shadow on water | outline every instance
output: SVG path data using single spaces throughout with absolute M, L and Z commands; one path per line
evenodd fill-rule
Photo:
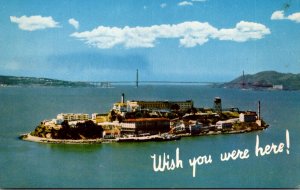
M 103 145 L 101 144 L 64 144 L 46 143 L 32 142 L 23 140 L 21 136 L 17 136 L 13 138 L 15 139 L 14 140 L 32 144 L 33 145 L 37 146 L 43 149 L 46 148 L 52 151 L 65 152 L 75 152 L 88 153 L 98 151 L 102 148 Z
M 56 152 L 64 152 L 62 153 L 69 152 L 88 153 L 93 153 L 101 150 L 103 145 L 99 144 L 49 144 L 51 143 L 47 144 L 38 143 L 40 147 L 41 145 L 43 149 L 45 147 L 51 151 Z

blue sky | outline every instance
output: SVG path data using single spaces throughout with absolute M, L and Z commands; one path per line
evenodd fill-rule
M 111 0 L 0 0 L 0 75 L 8 75 L 42 77 L 76 81 L 104 81 L 135 80 L 135 73 L 138 68 L 141 80 L 203 81 L 223 82 L 232 80 L 241 74 L 243 70 L 250 74 L 266 70 L 274 70 L 280 72 L 300 73 L 300 0 L 266 0 L 262 1 L 246 0 Z

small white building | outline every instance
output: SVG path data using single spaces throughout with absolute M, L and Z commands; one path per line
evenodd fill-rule
M 92 116 L 92 120 L 96 120 L 97 116 L 101 115 L 98 113 L 94 113 L 90 116 Z
M 137 101 L 128 101 L 126 102 L 127 110 L 127 111 L 132 112 L 133 111 L 140 110 L 140 106 L 139 106 Z
M 72 127 L 76 127 L 77 123 L 83 123 L 86 121 L 84 120 L 77 120 L 75 121 L 68 121 L 69 126 Z
M 56 125 L 62 125 L 60 124 L 64 121 L 63 120 L 59 119 L 52 119 L 52 123 Z
M 217 129 L 232 128 L 233 124 L 233 122 L 231 121 L 225 120 L 227 121 L 218 121 L 216 124 Z
M 127 104 L 126 103 L 118 102 L 119 103 L 115 103 L 113 106 L 113 110 L 117 111 L 118 112 L 127 112 Z
M 276 90 L 283 90 L 283 85 L 273 85 L 273 89 Z
M 103 128 L 107 128 L 111 129 L 116 127 L 120 128 L 121 127 L 121 123 L 117 122 L 119 121 L 116 121 L 112 122 L 105 122 L 97 123 L 97 124 L 102 126 Z
M 121 132 L 124 133 L 130 134 L 134 134 L 136 130 L 136 123 L 121 123 Z
M 257 114 L 254 112 L 246 112 L 244 113 L 240 113 L 239 117 L 239 121 L 242 122 L 255 122 L 257 118 Z
M 174 132 L 177 133 L 182 132 L 186 132 L 186 128 L 183 122 L 180 122 L 180 123 L 176 125 L 173 129 Z

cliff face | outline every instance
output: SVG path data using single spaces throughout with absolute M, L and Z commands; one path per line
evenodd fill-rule
M 35 130 L 31 133 L 31 135 L 44 138 L 57 139 L 71 139 L 75 140 L 82 139 L 91 139 L 102 138 L 103 127 L 97 125 L 93 122 L 91 121 L 87 121 L 83 123 L 77 123 L 75 127 L 73 127 L 69 126 L 68 122 L 64 121 L 59 128 L 60 129 L 57 129 L 53 127 L 48 127 L 43 124 L 38 125 Z
M 283 85 L 283 89 L 288 90 L 300 90 L 300 74 L 285 73 L 281 73 L 274 71 L 265 71 L 250 75 L 241 76 L 229 82 L 222 85 L 223 87 L 236 88 L 264 88 L 273 87 L 273 85 Z

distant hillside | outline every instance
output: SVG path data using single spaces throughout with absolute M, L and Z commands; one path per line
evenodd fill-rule
M 264 71 L 251 75 L 247 75 L 241 76 L 229 82 L 222 85 L 223 87 L 234 88 L 255 88 L 253 89 L 260 88 L 272 88 L 274 84 L 275 85 L 282 85 L 284 90 L 300 90 L 300 74 L 282 73 L 281 73 L 274 71 Z
M 74 82 L 59 80 L 52 79 L 46 78 L 25 77 L 7 76 L 0 76 L 0 86 L 56 86 L 75 87 L 83 87 L 92 86 L 91 84 L 84 82 Z

